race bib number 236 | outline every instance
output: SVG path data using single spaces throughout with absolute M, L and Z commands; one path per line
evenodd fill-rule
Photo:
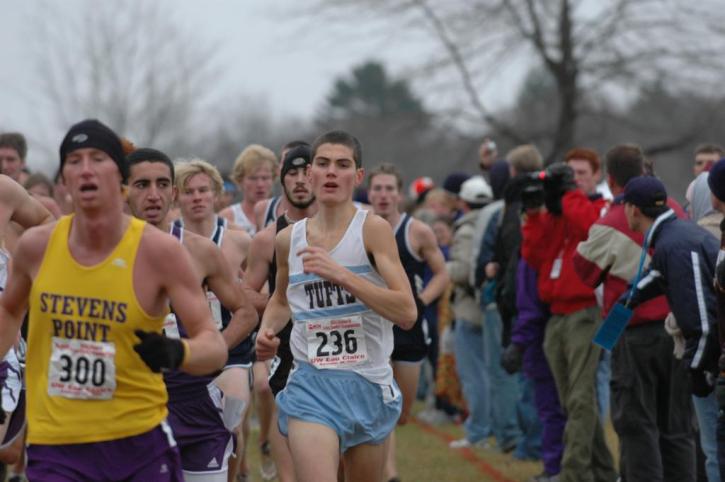
M 360 316 L 352 316 L 347 318 L 335 319 L 325 319 L 308 321 L 306 325 L 308 356 L 310 363 L 319 368 L 342 368 L 357 365 L 366 361 L 368 357 L 362 320 Z
M 52 342 L 48 381 L 48 394 L 52 396 L 60 396 L 65 398 L 103 400 L 111 399 L 116 388 L 115 369 L 115 344 L 108 342 L 99 342 L 53 337 Z

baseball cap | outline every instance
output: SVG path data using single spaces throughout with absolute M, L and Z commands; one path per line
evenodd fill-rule
M 484 178 L 479 176 L 475 176 L 470 178 L 463 183 L 460 190 L 459 197 L 464 201 L 471 204 L 481 204 L 490 200 L 493 196 L 491 188 Z
M 632 179 L 626 184 L 624 191 L 623 199 L 625 203 L 629 203 L 641 208 L 652 207 L 661 207 L 666 206 L 667 200 L 667 193 L 664 185 L 658 178 L 651 176 L 640 176 Z

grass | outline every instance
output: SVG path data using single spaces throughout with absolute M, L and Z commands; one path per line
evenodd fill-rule
M 419 423 L 411 423 L 405 426 L 398 427 L 396 431 L 398 452 L 398 471 L 403 482 L 513 482 L 525 481 L 543 471 L 541 462 L 524 462 L 516 460 L 509 454 L 502 454 L 490 449 L 476 448 L 469 450 L 457 450 L 448 448 L 448 440 L 463 437 L 463 428 L 458 425 L 447 425 L 434 427 L 432 431 Z M 259 474 L 259 462 L 258 431 L 253 429 L 247 455 L 250 471 L 250 481 L 258 482 L 262 480 Z M 617 461 L 618 441 L 610 422 L 604 427 L 609 448 Z

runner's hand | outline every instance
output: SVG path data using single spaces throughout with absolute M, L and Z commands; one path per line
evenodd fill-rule
M 271 359 L 275 356 L 280 343 L 280 339 L 275 334 L 272 330 L 266 330 L 263 332 L 259 332 L 256 337 L 255 347 L 256 357 L 258 361 L 263 361 Z
M 304 272 L 314 274 L 321 277 L 325 280 L 340 284 L 340 276 L 345 270 L 341 265 L 332 259 L 327 250 L 317 247 L 308 246 L 297 253 L 297 255 L 302 257 L 303 267 Z
M 523 358 L 522 350 L 518 345 L 511 343 L 505 349 L 501 357 L 501 365 L 509 375 L 517 372 L 521 369 Z
M 141 341 L 133 347 L 134 349 L 153 372 L 159 373 L 163 370 L 175 370 L 182 364 L 184 357 L 184 346 L 182 340 L 169 338 L 156 332 L 148 332 L 141 330 L 135 330 L 135 334 Z

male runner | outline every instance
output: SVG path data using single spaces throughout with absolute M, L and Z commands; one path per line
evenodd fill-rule
M 25 390 L 23 377 L 24 361 L 24 342 L 9 350 L 0 364 L 1 413 L 0 434 L 0 461 L 7 464 L 13 464 L 18 461 L 22 451 L 23 440 L 21 436 L 25 427 Z M 0 291 L 4 291 L 8 273 L 10 257 L 4 243 L 7 231 L 13 230 L 12 223 L 24 230 L 36 226 L 53 222 L 53 216 L 43 205 L 11 178 L 5 175 L 0 175 Z
M 174 185 L 174 166 L 165 154 L 154 149 L 141 148 L 126 157 L 129 167 L 129 187 L 128 204 L 133 215 L 176 237 L 188 251 L 192 258 L 199 284 L 207 287 L 233 316 L 222 332 L 228 348 L 232 348 L 256 328 L 258 318 L 232 273 L 222 252 L 210 239 L 197 235 L 167 221 L 166 216 L 176 196 L 176 189 Z M 194 376 L 179 372 L 166 372 L 164 378 L 169 396 L 169 422 L 179 445 L 185 481 L 227 482 L 227 459 L 232 451 L 232 434 L 223 421 L 219 388 L 212 384 L 214 375 Z M 183 321 L 171 314 L 166 318 L 165 331 L 167 336 L 185 336 Z
M 403 397 L 403 406 L 399 424 L 406 424 L 416 395 L 422 361 L 426 358 L 429 344 L 427 322 L 423 317 L 425 307 L 440 297 L 449 282 L 444 256 L 439 247 L 434 233 L 429 226 L 407 214 L 401 214 L 403 180 L 401 174 L 392 164 L 385 163 L 373 168 L 368 177 L 368 198 L 376 214 L 386 220 L 393 229 L 400 259 L 405 271 L 418 308 L 418 315 L 414 327 L 410 330 L 406 331 L 397 326 L 393 326 L 394 340 L 394 349 L 391 357 L 395 379 L 401 389 Z M 384 480 L 398 480 L 395 456 L 395 432 L 391 432 Z M 427 286 L 423 289 L 423 278 L 426 265 L 430 268 L 433 275 Z
M 257 202 L 254 208 L 254 213 L 258 232 L 267 226 L 273 223 L 283 214 L 289 210 L 290 206 L 287 195 L 281 194 Z M 294 140 L 285 144 L 280 151 L 280 158 L 282 165 L 287 154 L 290 150 L 301 146 L 305 146 L 309 147 L 309 143 L 301 140 Z
M 276 267 L 274 241 L 278 232 L 297 221 L 313 215 L 316 210 L 315 199 L 311 191 L 305 170 L 310 163 L 311 153 L 309 145 L 302 145 L 287 150 L 283 161 L 280 178 L 288 210 L 271 225 L 258 232 L 252 240 L 248 265 L 245 274 L 245 287 L 251 289 L 250 298 L 254 299 L 255 305 L 262 314 L 270 296 L 261 292 L 267 283 L 269 287 L 269 292 L 273 292 L 275 287 Z M 267 390 L 275 395 L 285 386 L 293 359 L 289 343 L 289 337 L 292 325 L 290 321 L 279 334 L 281 343 L 272 366 L 271 375 L 263 380 Z M 271 455 L 277 467 L 277 472 L 281 482 L 294 481 L 294 473 L 288 447 L 278 430 L 276 414 L 273 409 L 269 431 L 269 439 L 271 443 Z M 270 470 L 264 470 L 263 478 L 272 478 Z M 255 390 L 259 381 L 255 376 Z M 266 362 L 257 362 L 266 366 Z M 274 410 L 274 398 L 271 406 Z
M 312 146 L 313 161 L 307 171 L 318 205 L 318 214 L 284 229 L 276 238 L 275 247 L 277 267 L 276 286 L 265 311 L 261 331 L 257 339 L 257 356 L 261 361 L 273 356 L 280 342 L 277 335 L 292 317 L 293 326 L 290 340 L 295 366 L 285 388 L 277 397 L 280 431 L 287 436 L 298 481 L 336 482 L 341 453 L 346 481 L 379 481 L 383 475 L 384 442 L 400 416 L 401 398 L 388 360 L 393 348 L 393 323 L 407 329 L 414 325 L 417 309 L 398 254 L 391 228 L 386 221 L 355 206 L 352 201 L 353 190 L 364 180 L 359 140 L 345 132 L 332 130 L 318 138 Z
M 217 169 L 206 161 L 197 159 L 177 164 L 175 170 L 176 184 L 178 191 L 178 204 L 182 218 L 173 224 L 185 228 L 185 232 L 191 232 L 211 239 L 221 250 L 235 276 L 239 278 L 243 272 L 250 241 L 249 235 L 241 229 L 235 229 L 224 219 L 214 213 L 214 202 L 223 189 L 223 181 Z M 230 350 L 227 365 L 215 382 L 227 397 L 242 402 L 233 410 L 230 405 L 225 416 L 239 438 L 242 419 L 250 401 L 250 372 L 253 360 L 253 339 L 251 334 Z M 208 293 L 209 301 L 215 320 L 224 327 L 232 316 L 220 303 L 212 293 Z M 232 462 L 229 469 L 229 479 L 233 481 L 238 463 Z M 243 448 L 243 439 L 237 445 L 237 453 L 241 455 Z
M 277 158 L 272 150 L 257 144 L 252 144 L 245 148 L 235 161 L 232 172 L 232 179 L 236 182 L 243 194 L 243 200 L 220 211 L 219 215 L 245 230 L 252 237 L 257 231 L 257 223 L 255 213 L 255 207 L 257 203 L 271 197 L 272 189 L 277 172 Z
M 61 172 L 73 200 L 75 214 L 25 232 L 18 242 L 4 295 L 0 300 L 0 355 L 5 355 L 16 339 L 26 305 L 30 309 L 27 360 L 28 440 L 28 478 L 35 481 L 120 480 L 182 480 L 177 445 L 166 422 L 166 394 L 160 370 L 181 368 L 192 374 L 205 374 L 222 368 L 226 357 L 224 341 L 212 323 L 206 303 L 187 253 L 175 239 L 123 213 L 123 189 L 127 168 L 118 135 L 96 120 L 86 120 L 71 127 L 60 147 Z M 170 301 L 185 321 L 189 339 L 173 340 L 160 335 Z

